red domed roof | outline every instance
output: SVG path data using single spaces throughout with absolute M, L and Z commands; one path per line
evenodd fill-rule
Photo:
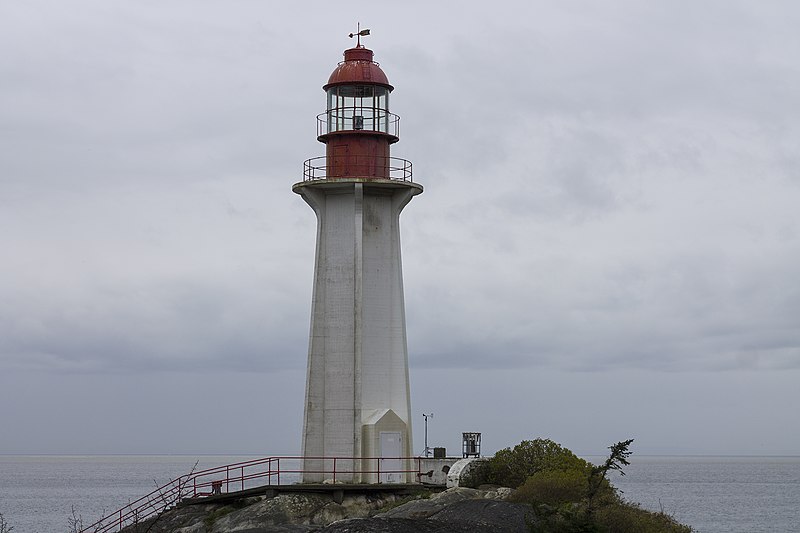
M 328 82 L 323 88 L 325 90 L 332 86 L 347 84 L 369 84 L 385 86 L 391 91 L 393 88 L 389 83 L 387 77 L 378 64 L 373 61 L 373 51 L 361 46 L 345 50 L 344 55 L 345 60 L 339 64 L 330 76 Z

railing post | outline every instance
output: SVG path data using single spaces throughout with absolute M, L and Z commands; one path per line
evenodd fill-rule
M 379 457 L 377 460 L 377 483 L 380 484 L 381 482 L 380 467 L 381 469 L 381 460 Z
M 193 497 L 197 497 L 197 480 L 196 476 L 194 477 L 193 478 Z
M 245 488 L 244 468 L 244 466 L 243 465 L 241 468 L 241 487 L 243 491 Z
M 336 481 L 336 477 L 337 469 L 336 462 L 337 464 L 337 459 L 335 456 L 333 459 L 333 482 L 335 485 Z
M 226 466 L 226 492 L 229 493 L 230 491 L 230 475 L 229 468 L 230 468 L 227 464 Z
M 278 458 L 277 461 L 277 484 L 280 485 L 280 458 Z M 269 478 L 270 480 L 270 485 L 271 483 L 271 475 Z
M 123 526 L 122 525 L 122 510 L 121 508 L 119 512 L 120 514 L 119 523 L 119 527 L 118 531 L 121 531 Z

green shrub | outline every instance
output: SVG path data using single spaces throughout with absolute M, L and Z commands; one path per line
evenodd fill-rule
M 691 533 L 692 529 L 679 523 L 671 516 L 662 512 L 657 513 L 644 510 L 635 504 L 624 502 L 598 508 L 593 515 L 594 522 L 599 525 L 602 531 L 617 533 Z
M 557 507 L 567 503 L 576 503 L 581 501 L 585 496 L 588 489 L 588 482 L 586 473 L 582 470 L 574 469 L 570 470 L 552 470 L 540 471 L 530 476 L 524 484 L 519 487 L 511 497 L 513 501 L 534 505 L 545 504 L 553 507 Z
M 647 511 L 634 504 L 622 502 L 602 506 L 590 515 L 584 505 L 567 503 L 554 508 L 544 503 L 534 507 L 539 518 L 537 522 L 530 524 L 530 532 L 535 533 L 692 533 L 692 529 L 675 521 L 672 517 L 662 512 L 658 513 Z
M 561 471 L 578 470 L 582 472 L 586 471 L 588 463 L 574 455 L 571 451 L 548 439 L 536 439 L 532 441 L 524 441 L 512 448 L 507 448 L 499 451 L 488 461 L 488 481 L 495 484 L 515 488 L 519 487 L 531 476 L 541 471 L 557 470 Z
M 647 511 L 635 504 L 623 501 L 607 478 L 608 472 L 614 470 L 624 475 L 623 467 L 629 464 L 631 438 L 609 447 L 610 453 L 605 462 L 598 466 L 592 465 L 574 455 L 571 451 L 546 438 L 522 442 L 513 448 L 507 448 L 497 453 L 486 465 L 488 482 L 517 488 L 511 500 L 532 505 L 539 519 L 529 527 L 533 533 L 691 533 L 693 529 L 677 522 L 668 514 Z
M 530 533 L 605 533 L 597 524 L 590 519 L 582 505 L 565 504 L 556 509 L 544 504 L 542 504 L 535 508 L 539 520 L 529 524 Z

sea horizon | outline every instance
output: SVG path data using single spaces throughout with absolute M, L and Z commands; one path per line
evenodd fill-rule
M 614 473 L 610 478 L 625 499 L 653 511 L 664 510 L 699 533 L 766 533 L 795 531 L 800 519 L 800 455 L 657 455 L 637 454 L 631 457 L 624 477 Z M 0 511 L 8 523 L 21 533 L 52 533 L 67 530 L 66 523 L 73 507 L 87 526 L 102 517 L 149 493 L 157 486 L 188 473 L 197 462 L 199 470 L 269 456 L 256 454 L 0 454 Z M 604 455 L 578 455 L 589 461 L 603 461 Z
M 298 457 L 303 457 L 298 453 L 279 453 L 271 454 L 247 453 L 162 453 L 144 453 L 111 452 L 107 453 L 0 453 L 0 457 L 190 457 L 194 456 L 201 457 Z M 630 458 L 645 457 L 662 457 L 709 458 L 713 457 L 726 458 L 800 458 L 800 454 L 721 454 L 699 453 L 676 454 L 658 453 L 634 453 Z M 582 458 L 591 457 L 605 457 L 604 455 L 595 453 L 585 453 L 573 452 L 577 456 Z M 423 454 L 416 454 L 409 457 L 423 457 Z M 495 454 L 485 454 L 481 457 L 490 457 Z M 458 457 L 449 454 L 448 458 Z

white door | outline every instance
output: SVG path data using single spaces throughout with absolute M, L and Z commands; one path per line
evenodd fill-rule
M 402 437 L 400 432 L 380 432 L 380 483 L 400 483 L 403 481 L 402 464 Z

